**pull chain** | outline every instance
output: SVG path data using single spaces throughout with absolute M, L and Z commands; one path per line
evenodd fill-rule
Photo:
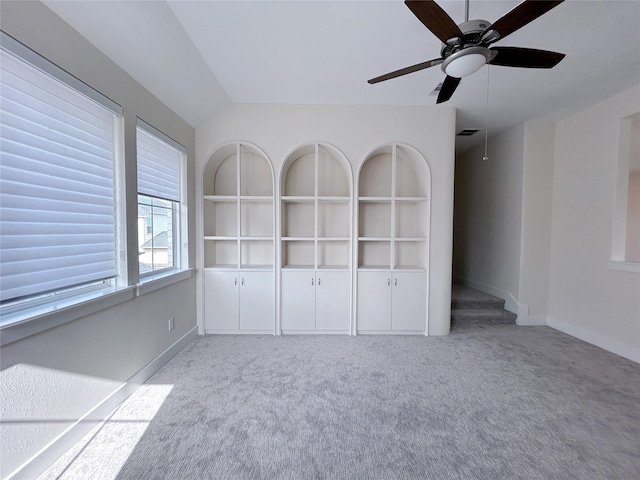
M 487 65 L 487 74 L 486 97 L 486 101 L 485 124 L 485 147 L 484 151 L 483 162 L 489 160 L 488 153 L 488 128 L 489 106 L 489 65 Z

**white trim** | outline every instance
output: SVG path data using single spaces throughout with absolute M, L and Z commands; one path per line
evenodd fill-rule
M 640 273 L 640 263 L 627 262 L 623 261 L 617 261 L 613 260 L 607 263 L 607 269 L 632 273 Z
M 161 274 L 144 277 L 141 280 L 137 285 L 137 295 L 140 296 L 182 281 L 191 278 L 194 273 L 194 269 L 188 269 L 177 271 L 165 272 Z
M 585 329 L 568 322 L 551 317 L 548 317 L 548 326 L 586 342 L 640 364 L 640 348 L 630 346 L 603 336 L 597 333 Z
M 250 330 L 229 330 L 209 329 L 205 329 L 205 335 L 274 335 L 274 329 Z
M 15 471 L 7 477 L 7 480 L 30 479 L 38 477 L 62 455 L 71 448 L 99 423 L 105 420 L 110 414 L 114 410 L 191 341 L 197 336 L 197 327 L 194 327 L 186 334 L 149 363 L 81 418 Z
M 285 330 L 287 329 L 281 331 L 281 335 L 350 335 L 350 330 Z
M 413 335 L 428 336 L 428 331 L 396 330 L 357 330 L 357 335 Z
M 24 320 L 0 328 L 0 345 L 5 345 L 27 337 L 75 320 L 133 299 L 135 294 L 134 286 L 115 289 L 101 290 L 84 295 L 71 297 L 60 302 L 52 302 L 29 309 L 24 309 L 20 313 L 26 316 Z M 76 302 L 69 306 L 68 302 Z
M 547 316 L 539 315 L 522 317 L 519 315 L 515 323 L 519 326 L 548 326 L 548 320 Z

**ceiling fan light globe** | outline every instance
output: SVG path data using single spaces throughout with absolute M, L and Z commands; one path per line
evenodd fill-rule
M 491 53 L 489 49 L 482 47 L 470 47 L 454 53 L 445 60 L 442 65 L 442 70 L 449 76 L 457 78 L 462 78 L 470 75 L 474 73 L 484 66 L 491 57 Z
M 477 54 L 471 54 L 455 59 L 449 63 L 445 69 L 445 73 L 450 76 L 458 78 L 462 78 L 471 75 L 485 65 L 486 59 L 483 55 Z

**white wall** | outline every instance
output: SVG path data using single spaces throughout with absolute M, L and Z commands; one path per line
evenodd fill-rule
M 454 272 L 457 279 L 479 289 L 506 299 L 506 308 L 519 314 L 517 301 L 519 297 L 522 229 L 522 210 L 525 128 L 522 124 L 489 139 L 488 148 L 489 160 L 483 161 L 484 143 L 456 158 Z
M 620 120 L 640 111 L 640 85 L 629 90 L 556 122 L 529 122 L 489 139 L 489 162 L 482 162 L 483 145 L 459 157 L 456 165 L 454 273 L 457 279 L 479 289 L 506 299 L 506 307 L 519 314 L 518 324 L 546 324 L 631 359 L 640 361 L 640 274 L 608 268 L 613 249 L 616 194 Z
M 607 265 L 612 251 L 612 236 L 620 119 L 640 112 L 640 85 L 557 122 L 555 154 L 549 288 L 549 324 L 586 340 L 640 361 L 640 274 L 609 269 Z
M 443 335 L 449 333 L 450 323 L 453 176 L 454 156 L 455 110 L 447 107 L 303 106 L 278 105 L 235 105 L 215 117 L 196 131 L 197 165 L 198 179 L 196 187 L 201 194 L 201 177 L 203 166 L 212 153 L 222 144 L 234 140 L 242 140 L 255 144 L 269 156 L 278 179 L 283 161 L 297 147 L 315 141 L 327 142 L 342 151 L 350 162 L 355 179 L 359 166 L 370 152 L 381 145 L 392 142 L 402 142 L 415 147 L 426 159 L 430 167 L 432 180 L 431 217 L 431 244 L 429 280 L 429 335 Z
M 555 124 L 551 122 L 534 122 L 525 123 L 525 139 L 523 157 L 523 187 L 520 274 L 520 286 L 517 298 L 519 305 L 519 324 L 546 324 L 548 297 L 549 261 L 553 188 L 553 176 L 555 133 Z
M 2 478 L 8 476 L 61 435 L 76 422 L 104 402 L 114 398 L 121 386 L 193 330 L 196 324 L 194 277 L 83 318 L 3 346 L 1 354 L 2 382 L 2 412 L 0 464 Z M 135 120 L 137 115 L 188 148 L 188 200 L 190 227 L 189 232 L 191 265 L 195 265 L 194 150 L 195 131 L 190 126 L 160 102 L 41 3 L 3 1 L 1 24 L 3 30 L 123 106 L 125 113 L 125 142 L 127 194 L 127 243 L 129 252 L 137 252 L 137 223 L 135 141 Z M 37 472 L 74 435 L 68 434 L 31 464 L 32 469 L 23 478 L 33 478 Z M 137 279 L 137 263 L 129 261 L 130 278 Z M 96 424 L 88 421 L 69 431 L 77 434 L 82 428 Z M 167 320 L 175 316 L 175 329 L 168 333 Z

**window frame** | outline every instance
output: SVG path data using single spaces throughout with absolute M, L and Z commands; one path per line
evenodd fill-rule
M 138 262 L 139 266 L 139 277 L 141 280 L 147 277 L 159 275 L 176 270 L 180 270 L 181 260 L 180 252 L 178 246 L 181 237 L 179 217 L 180 207 L 179 202 L 162 199 L 164 201 L 171 202 L 169 207 L 153 205 L 154 196 L 152 197 L 138 193 L 138 212 L 141 205 L 148 206 L 151 210 L 151 223 L 149 226 L 145 221 L 145 235 L 150 226 L 152 231 L 148 234 L 151 236 L 150 241 L 153 241 L 154 235 L 153 215 L 154 208 L 158 208 L 171 210 L 171 215 L 172 243 L 171 247 L 172 253 L 172 264 L 165 267 L 156 269 L 154 266 L 153 251 L 152 252 L 151 270 L 144 273 L 140 273 L 140 262 Z M 141 203 L 141 197 L 151 200 L 149 203 Z M 140 259 L 140 251 L 139 253 L 138 260 Z
M 137 133 L 139 129 L 165 143 L 179 152 L 181 156 L 179 163 L 179 201 L 168 200 L 158 197 L 162 200 L 172 202 L 173 207 L 172 218 L 173 230 L 174 266 L 164 268 L 141 274 L 138 260 L 138 296 L 182 280 L 191 277 L 193 272 L 189 267 L 188 244 L 188 217 L 187 192 L 187 148 L 142 119 L 137 116 L 136 121 L 136 153 L 137 151 Z M 149 195 L 139 192 L 136 187 L 137 200 L 136 205 L 140 207 L 140 196 L 154 198 Z

